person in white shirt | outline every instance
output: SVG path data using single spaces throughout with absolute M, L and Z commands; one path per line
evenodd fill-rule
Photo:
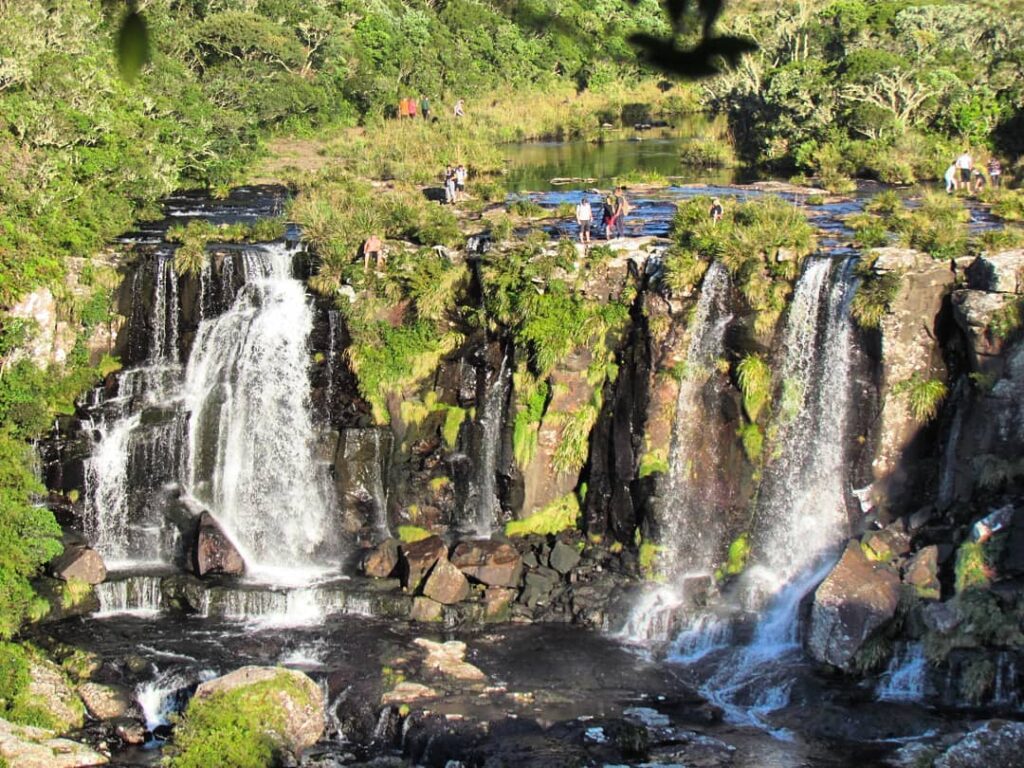
M 580 242 L 587 246 L 590 242 L 591 227 L 593 215 L 591 206 L 588 198 L 584 196 L 576 208 L 576 220 L 580 229 Z
M 960 182 L 959 186 L 965 188 L 969 189 L 971 180 L 971 172 L 973 168 L 973 159 L 968 150 L 966 149 L 956 158 L 956 166 L 960 172 Z

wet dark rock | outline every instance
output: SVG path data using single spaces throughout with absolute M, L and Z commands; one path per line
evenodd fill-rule
M 486 621 L 505 621 L 509 620 L 511 606 L 516 596 L 516 589 L 491 586 L 486 589 L 483 598 L 484 613 Z
M 460 602 L 468 597 L 470 592 L 469 583 L 465 575 L 446 558 L 440 558 L 428 576 L 423 588 L 424 595 L 442 604 L 449 605 Z
M 172 609 L 188 613 L 198 613 L 202 611 L 205 604 L 206 585 L 196 577 L 188 574 L 175 574 L 162 579 L 160 584 L 162 601 L 162 605 Z
M 899 600 L 900 581 L 896 573 L 883 565 L 870 562 L 857 541 L 851 541 L 840 561 L 815 592 L 810 616 L 808 636 L 806 643 L 809 654 L 816 660 L 844 669 L 850 669 L 857 652 L 873 633 L 894 616 Z
M 552 549 L 549 559 L 549 566 L 561 574 L 566 574 L 574 568 L 579 562 L 581 557 L 580 552 L 576 547 L 559 539 Z
M 244 560 L 234 545 L 224 533 L 214 518 L 208 511 L 204 511 L 199 520 L 193 559 L 195 573 L 201 577 L 211 574 L 240 575 L 246 570 Z
M 425 623 L 441 621 L 444 610 L 444 605 L 428 597 L 418 596 L 413 599 L 412 607 L 408 617 L 412 620 Z
M 387 539 L 365 553 L 361 565 L 362 570 L 365 575 L 376 578 L 385 578 L 390 577 L 398 566 L 399 558 L 399 542 L 394 539 Z
M 905 568 L 904 577 L 904 582 L 914 587 L 916 593 L 920 598 L 935 600 L 939 599 L 941 595 L 941 586 L 938 576 L 938 548 L 935 544 L 923 548 L 916 553 Z
M 86 590 L 69 590 L 69 584 L 62 580 L 45 577 L 41 577 L 33 581 L 33 588 L 38 596 L 48 603 L 47 613 L 38 621 L 49 623 L 76 616 L 82 616 L 100 610 L 100 603 L 91 584 Z
M 934 768 L 1020 768 L 1024 754 L 1024 723 L 995 720 L 991 720 L 974 729 L 961 740 L 946 750 L 934 763 Z
M 509 543 L 490 540 L 462 541 L 454 549 L 450 558 L 452 563 L 470 579 L 490 586 L 503 587 L 518 587 L 521 581 L 523 560 L 518 551 Z
M 126 744 L 133 745 L 139 745 L 144 743 L 146 738 L 146 730 L 145 725 L 137 720 L 130 718 L 119 718 L 113 722 L 115 736 Z
M 443 540 L 438 536 L 432 536 L 420 541 L 401 545 L 400 550 L 400 576 L 403 589 L 409 592 L 416 592 L 424 578 L 437 561 L 447 555 L 447 548 Z
M 1010 521 L 1009 532 L 1006 539 L 999 565 L 1000 574 L 1009 577 L 1024 575 L 1024 506 L 1014 510 Z
M 881 562 L 889 562 L 910 551 L 910 537 L 905 533 L 891 527 L 882 530 L 870 532 L 864 535 L 861 541 L 871 559 Z
M 1024 292 L 1024 249 L 1019 249 L 980 256 L 965 270 L 970 288 L 984 291 L 1015 294 Z
M 75 580 L 94 585 L 101 583 L 106 579 L 107 570 L 102 557 L 95 549 L 75 544 L 65 544 L 65 550 L 50 562 L 47 567 L 51 574 L 57 578 L 66 581 Z
M 924 624 L 929 630 L 941 634 L 950 634 L 959 626 L 963 619 L 953 600 L 941 603 L 934 603 L 924 607 L 921 614 Z
M 559 573 L 549 568 L 541 567 L 536 570 L 526 573 L 525 584 L 519 599 L 524 604 L 530 608 L 534 608 L 540 603 L 548 600 L 552 592 L 560 581 Z

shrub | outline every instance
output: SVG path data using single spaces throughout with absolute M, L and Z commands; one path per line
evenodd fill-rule
M 691 139 L 682 146 L 679 152 L 679 160 L 682 165 L 709 168 L 729 167 L 736 163 L 735 153 L 732 146 L 724 140 L 708 137 L 696 137 Z
M 993 575 L 987 560 L 984 546 L 981 542 L 967 541 L 958 547 L 955 568 L 955 589 L 958 594 L 970 589 L 987 588 Z
M 771 399 L 772 379 L 771 370 L 762 356 L 757 354 L 749 354 L 742 359 L 737 367 L 738 378 L 740 389 L 743 395 L 743 405 L 749 419 L 753 422 L 757 422 L 761 412 Z
M 1024 220 L 1024 191 L 1005 189 L 993 194 L 994 201 L 991 208 L 992 214 L 1008 221 L 1019 222 Z
M 971 704 L 976 705 L 981 703 L 983 699 L 991 693 L 995 682 L 996 670 L 992 661 L 986 658 L 970 660 L 962 669 L 959 686 L 960 693 L 964 700 Z
M 760 427 L 752 422 L 741 426 L 738 431 L 745 454 L 752 464 L 757 464 L 761 459 L 763 452 L 764 435 Z
M 892 304 L 899 292 L 901 284 L 901 276 L 895 272 L 871 273 L 862 279 L 858 285 L 851 306 L 851 314 L 860 326 L 864 328 L 878 328 L 882 319 L 890 309 Z
M 916 420 L 923 422 L 931 421 L 937 414 L 939 405 L 948 394 L 948 389 L 942 381 L 935 379 L 926 379 L 918 373 L 914 373 L 910 378 L 897 383 L 893 386 L 892 391 L 895 396 L 906 396 L 911 413 Z
M 749 534 L 743 533 L 731 542 L 728 549 L 727 559 L 723 569 L 724 574 L 730 576 L 738 575 L 745 569 L 750 555 L 751 549 Z

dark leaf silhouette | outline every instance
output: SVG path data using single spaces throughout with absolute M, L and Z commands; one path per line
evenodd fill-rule
M 133 10 L 126 15 L 119 31 L 117 39 L 117 50 L 118 64 L 121 76 L 127 82 L 133 82 L 149 59 L 150 52 L 148 28 L 142 16 L 137 10 Z
M 683 47 L 679 42 L 679 37 L 685 33 L 689 22 L 694 21 L 688 14 L 690 0 L 662 0 L 662 5 L 669 17 L 673 31 L 671 37 L 659 37 L 643 33 L 634 34 L 628 39 L 638 50 L 639 56 L 652 66 L 668 74 L 693 79 L 709 77 L 719 73 L 727 66 L 735 66 L 743 55 L 758 50 L 756 45 L 751 39 L 732 36 L 715 36 L 713 32 L 714 25 L 724 9 L 724 0 L 696 0 L 696 10 L 701 18 L 702 34 L 701 41 L 692 47 Z M 630 0 L 634 5 L 640 0 Z

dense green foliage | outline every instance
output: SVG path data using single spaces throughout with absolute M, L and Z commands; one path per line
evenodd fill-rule
M 1021 107 L 1024 88 L 1024 19 L 1001 4 L 948 0 L 825 0 L 817 2 L 784 2 L 773 6 L 733 3 L 726 29 L 751 36 L 760 48 L 734 70 L 707 81 L 711 106 L 728 112 L 739 147 L 748 160 L 779 167 L 794 167 L 817 174 L 826 186 L 837 188 L 845 175 L 863 175 L 894 183 L 939 177 L 959 149 L 967 145 L 978 151 L 996 149 L 1015 158 L 1022 151 Z
M 207 768 L 214 765 L 230 768 L 266 768 L 280 763 L 285 742 L 285 723 L 280 702 L 284 696 L 299 702 L 305 701 L 307 694 L 290 676 L 281 673 L 276 678 L 191 700 L 182 721 L 175 730 L 174 745 L 166 762 L 169 768 Z
M 738 204 L 724 201 L 724 214 L 720 222 L 713 222 L 708 213 L 711 201 L 705 197 L 697 197 L 679 205 L 672 227 L 673 244 L 666 256 L 666 281 L 673 290 L 689 291 L 703 275 L 708 263 L 718 260 L 724 264 L 751 309 L 756 312 L 755 329 L 760 335 L 769 336 L 783 311 L 804 258 L 816 248 L 816 234 L 800 209 L 773 195 Z
M 34 693 L 30 690 L 32 665 L 46 664 L 52 673 L 64 677 L 65 673 L 45 659 L 37 648 L 30 646 L 0 641 L 0 717 L 11 722 L 63 732 L 71 725 L 53 711 L 44 694 Z M 81 718 L 84 714 L 84 708 L 80 701 L 75 699 L 66 703 L 73 715 Z

